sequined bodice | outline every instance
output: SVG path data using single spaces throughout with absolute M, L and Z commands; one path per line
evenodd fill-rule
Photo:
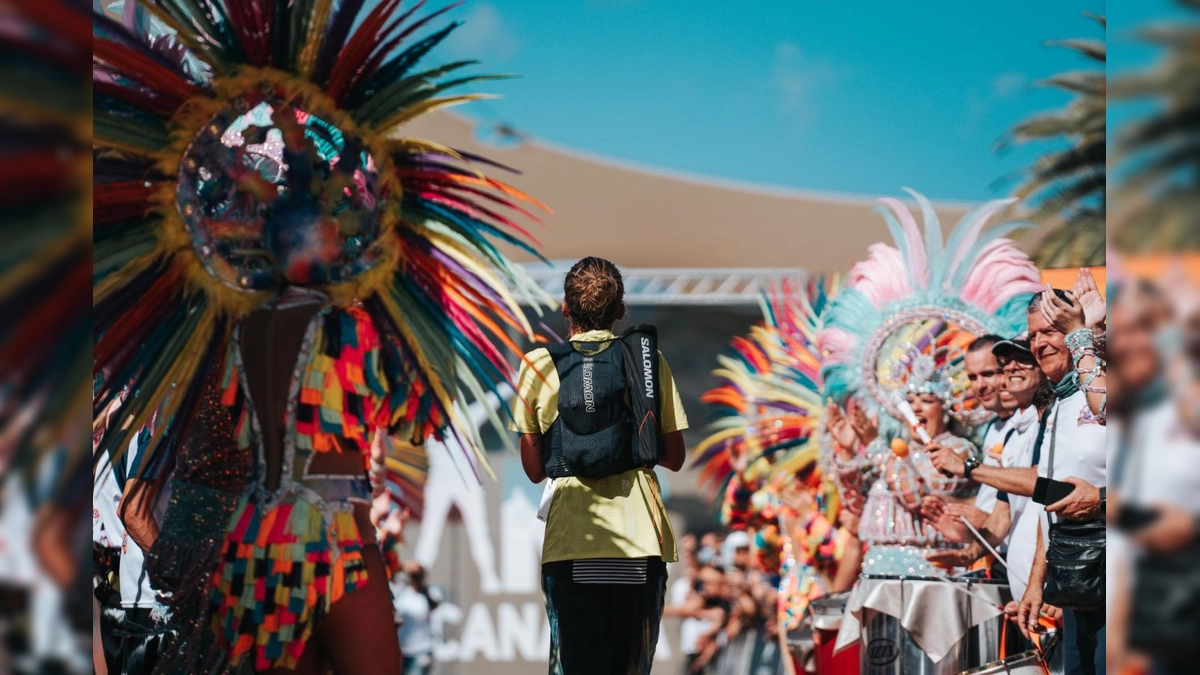
M 323 297 L 305 291 L 281 298 L 247 317 L 237 331 L 233 356 L 240 389 L 247 404 L 242 409 L 239 439 L 255 450 L 257 462 L 254 485 L 257 500 L 273 503 L 290 495 L 297 495 L 327 511 L 348 510 L 350 500 L 367 500 L 370 492 L 364 472 L 317 472 L 312 464 L 315 456 L 322 453 L 353 453 L 365 459 L 376 426 L 388 424 L 387 392 L 380 362 L 379 337 L 365 312 L 356 307 L 342 308 L 325 306 Z

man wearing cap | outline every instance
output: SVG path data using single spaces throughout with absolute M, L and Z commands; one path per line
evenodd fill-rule
M 992 340 L 989 349 L 996 365 L 996 398 L 1002 411 L 997 417 L 1003 420 L 1000 459 L 997 464 L 983 464 L 971 474 L 996 493 L 996 506 L 980 528 L 990 545 L 997 547 L 1004 556 L 1004 572 L 1015 598 L 1020 598 L 1027 584 L 1032 565 L 1036 541 L 1036 519 L 1031 519 L 1025 526 L 1033 525 L 1035 531 L 1022 536 L 1014 535 L 1030 498 L 1019 493 L 1014 494 L 986 485 L 988 470 L 984 466 L 1024 469 L 1027 474 L 1036 462 L 1034 451 L 1038 434 L 1038 410 L 1034 403 L 1035 397 L 1046 381 L 1033 356 L 1026 339 Z M 964 567 L 987 552 L 969 533 L 961 533 L 962 527 L 952 528 L 961 507 L 950 506 L 938 526 L 948 535 L 972 544 L 962 551 L 951 550 L 932 554 L 929 560 Z M 988 432 L 996 430 L 1000 425 L 993 423 Z M 985 442 L 986 449 L 996 445 Z M 1009 609 L 1015 612 L 1014 604 Z
M 1038 367 L 1026 339 L 999 341 L 991 348 L 1001 368 L 1000 403 L 1010 411 L 1001 462 L 1003 467 L 1021 469 L 1028 473 L 1037 464 L 1040 436 L 1039 411 L 1035 400 L 1044 389 L 1046 377 Z M 1036 546 L 1037 514 L 1026 508 L 1031 502 L 1029 495 L 1017 492 L 999 491 L 997 507 L 981 529 L 990 543 L 1004 550 L 1007 579 L 1015 599 L 1023 596 L 1031 572 Z M 971 558 L 984 554 L 984 547 L 974 541 L 963 555 Z M 988 471 L 976 469 L 971 475 L 986 479 Z M 1015 613 L 1015 604 L 1009 610 Z
M 1045 507 L 1044 511 L 1060 517 L 1087 518 L 1103 512 L 1107 445 L 1103 424 L 1090 410 L 1087 393 L 1081 390 L 1064 334 L 1053 326 L 1043 309 L 1044 293 L 1039 293 L 1031 300 L 1027 314 L 1030 334 L 1029 346 L 1038 367 L 1051 384 L 1054 396 L 1039 425 L 1040 443 L 1035 443 L 1033 465 L 1038 466 L 1042 447 L 1058 446 L 1053 467 L 1042 467 L 1040 473 L 1074 484 L 1076 488 L 1067 498 Z M 1103 671 L 1103 612 L 1065 612 L 1066 673 L 1092 675 Z M 945 473 L 965 476 L 1013 495 L 1032 497 L 1039 472 L 1039 468 L 989 467 L 966 461 L 947 451 L 936 451 L 931 457 L 933 465 Z M 1030 609 L 1021 630 L 1027 633 L 1035 629 L 1041 607 L 1041 586 L 1045 569 L 1035 549 L 1033 569 L 1021 605 L 1021 612 Z M 1035 505 L 1025 507 L 1036 515 L 1034 547 L 1044 546 L 1047 531 L 1041 524 L 1043 509 Z M 1056 299 L 1067 305 L 1074 305 L 1067 294 L 1055 290 Z M 1017 523 L 1012 540 L 1029 540 Z
M 1044 381 L 1029 350 L 1027 341 L 1007 340 L 995 335 L 985 335 L 975 340 L 968 349 L 964 362 L 971 389 L 983 408 L 995 413 L 996 417 L 987 425 L 981 445 L 984 455 L 981 467 L 1030 467 L 1030 456 L 1018 435 L 1038 420 L 1032 405 L 1033 391 Z M 1002 554 L 1006 551 L 1013 517 L 1007 493 L 982 481 L 974 507 L 967 505 L 932 504 L 926 497 L 926 516 L 948 537 L 971 545 L 967 549 L 938 551 L 930 554 L 930 561 L 955 566 L 968 566 L 987 552 L 959 520 L 962 515 L 979 529 Z M 1022 379 L 1029 380 L 1034 373 L 1037 377 L 1032 389 L 1018 399 L 1011 390 L 1002 364 L 1013 361 L 1015 351 L 1020 357 Z M 1008 571 L 1002 567 L 999 573 L 1004 574 Z M 1020 367 L 1013 363 L 1008 369 Z M 972 475 L 979 479 L 977 469 Z
M 992 351 L 993 346 L 1004 339 L 996 335 L 984 335 L 976 339 L 968 348 L 964 358 L 964 366 L 970 390 L 982 408 L 996 415 L 986 426 L 980 446 L 984 449 L 982 464 L 994 467 L 1001 466 L 1000 449 L 1009 433 L 1009 420 L 1015 411 L 1001 405 L 999 383 L 1000 367 Z M 925 497 L 922 506 L 923 515 L 928 521 L 936 523 L 943 521 L 938 526 L 947 536 L 964 541 L 969 541 L 971 536 L 957 519 L 959 514 L 963 515 L 976 527 L 980 527 L 996 507 L 998 490 L 985 484 L 980 486 L 974 504 L 948 504 L 940 496 L 930 495 Z
M 1043 429 L 1038 423 L 1040 411 L 1036 399 L 1046 383 L 1045 375 L 1038 367 L 1026 339 L 997 342 L 993 349 L 1002 368 L 1001 402 L 1015 411 L 1011 419 L 1013 434 L 1005 444 L 1002 462 L 1003 466 L 1025 469 L 1035 466 L 1039 460 L 1039 431 Z M 1036 545 L 1037 510 L 1026 508 L 1032 503 L 1029 495 L 1005 492 L 999 492 L 998 518 L 986 524 L 989 531 L 1003 535 L 1007 548 L 1006 557 L 1008 581 L 1014 597 L 1019 599 L 1023 596 L 1032 568 Z

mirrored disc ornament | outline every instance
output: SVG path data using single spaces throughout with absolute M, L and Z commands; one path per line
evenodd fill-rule
M 988 332 L 985 325 L 964 312 L 933 306 L 918 306 L 896 312 L 872 334 L 865 345 L 862 376 L 867 389 L 881 409 L 897 419 L 902 418 L 891 399 L 893 391 L 935 393 L 946 401 L 948 413 L 971 427 L 989 419 L 994 414 L 981 407 L 970 389 L 963 362 L 967 347 L 975 338 Z
M 179 213 L 200 259 L 213 276 L 232 287 L 254 291 L 277 289 L 287 285 L 321 285 L 350 280 L 368 270 L 378 256 L 372 246 L 379 238 L 385 201 L 378 165 L 363 143 L 334 124 L 291 103 L 269 88 L 236 99 L 202 128 L 184 154 L 178 177 L 177 202 Z

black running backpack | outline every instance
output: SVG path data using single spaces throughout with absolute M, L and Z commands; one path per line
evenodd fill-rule
M 542 458 L 547 475 L 552 478 L 563 477 L 600 478 L 624 472 L 637 467 L 652 467 L 660 461 L 659 424 L 661 405 L 661 392 L 656 328 L 642 325 L 629 329 L 619 338 L 603 341 L 562 343 L 548 348 L 559 377 L 558 417 L 548 430 Z

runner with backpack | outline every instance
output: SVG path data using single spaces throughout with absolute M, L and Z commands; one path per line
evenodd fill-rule
M 636 326 L 617 336 L 611 329 L 625 314 L 623 281 L 617 266 L 606 260 L 590 256 L 575 264 L 565 278 L 563 312 L 569 323 L 569 341 L 528 353 L 519 374 L 513 426 L 520 435 L 522 466 L 532 482 L 548 480 L 538 517 L 547 522 L 542 559 L 543 585 L 551 631 L 550 674 L 559 675 L 649 673 L 657 641 L 666 585 L 666 564 L 677 561 L 676 544 L 653 467 L 657 465 L 678 472 L 687 456 L 682 434 L 688 423 L 668 365 L 657 349 L 657 333 L 653 326 Z

